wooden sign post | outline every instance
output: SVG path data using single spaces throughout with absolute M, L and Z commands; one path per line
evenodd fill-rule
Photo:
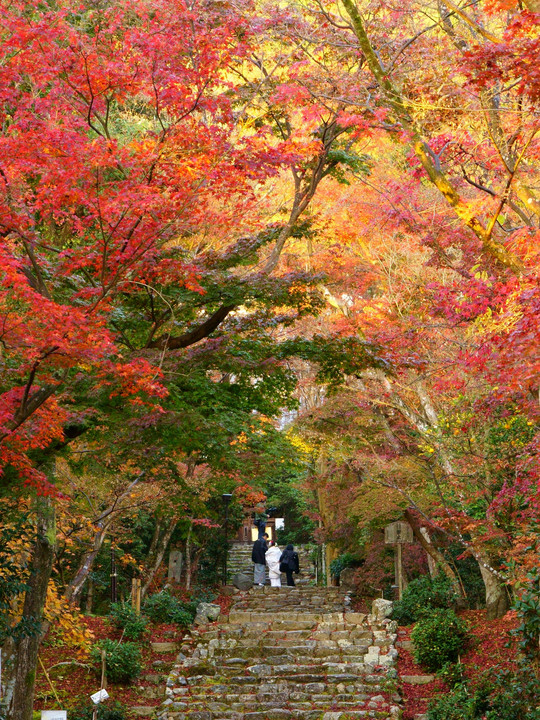
M 403 521 L 398 521 L 385 526 L 385 543 L 394 545 L 396 549 L 394 558 L 395 564 L 395 582 L 398 592 L 398 599 L 401 600 L 404 588 L 404 579 L 402 561 L 402 544 L 414 542 L 414 537 L 412 529 L 408 523 Z
M 140 614 L 141 608 L 141 580 L 138 578 L 132 578 L 132 589 L 131 598 L 132 606 L 138 615 Z

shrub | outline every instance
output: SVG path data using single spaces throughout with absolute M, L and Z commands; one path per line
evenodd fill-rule
M 200 602 L 212 603 L 217 597 L 217 593 L 213 589 L 199 586 L 193 588 L 192 593 L 192 600 L 189 602 L 195 604 L 195 608 Z
M 459 684 L 451 691 L 431 702 L 427 714 L 428 720 L 479 720 L 487 708 L 486 692 L 481 690 L 471 694 L 466 684 Z
M 100 673 L 101 669 L 101 651 L 103 648 L 106 652 L 106 667 L 107 679 L 113 683 L 125 683 L 129 682 L 138 676 L 142 670 L 141 653 L 139 645 L 133 642 L 128 642 L 120 643 L 110 639 L 106 639 L 98 642 L 91 650 L 91 659 Z
M 359 562 L 358 558 L 354 555 L 352 553 L 346 552 L 336 558 L 332 561 L 330 565 L 330 569 L 331 575 L 337 579 L 340 577 L 342 571 L 346 568 L 358 566 Z
M 146 600 L 143 608 L 146 615 L 154 622 L 173 623 L 186 627 L 192 623 L 196 613 L 197 602 L 182 602 L 167 592 L 161 592 L 149 596 Z
M 490 696 L 489 709 L 485 716 L 487 720 L 540 720 L 540 687 L 536 673 L 537 669 L 525 660 L 517 670 L 499 672 L 494 678 L 494 686 L 495 692 Z
M 464 682 L 458 685 L 450 692 L 432 701 L 428 711 L 428 720 L 540 720 L 540 690 L 534 669 L 525 663 L 518 670 L 498 672 L 491 671 L 481 677 L 473 689 Z
M 457 597 L 453 590 L 450 580 L 446 575 L 440 573 L 434 578 L 428 575 L 412 580 L 403 593 L 402 600 L 395 602 L 393 616 L 400 624 L 409 624 L 415 622 L 436 608 L 450 608 L 455 604 Z
M 519 627 L 510 633 L 518 638 L 518 646 L 525 658 L 531 662 L 538 662 L 540 654 L 540 575 L 536 567 L 528 573 L 525 581 L 515 584 L 519 594 L 513 606 L 520 621 Z
M 466 625 L 458 618 L 453 610 L 447 609 L 435 609 L 428 615 L 418 621 L 413 630 L 411 635 L 414 645 L 414 659 L 429 670 L 434 671 L 441 669 L 447 662 L 455 662 L 464 647 L 467 635 Z
M 115 627 L 123 631 L 125 637 L 132 640 L 136 640 L 140 638 L 146 630 L 147 620 L 143 615 L 138 614 L 130 604 L 126 603 L 113 603 L 110 607 L 110 614 L 111 621 Z
M 108 700 L 106 704 L 99 704 L 97 707 L 97 720 L 127 720 L 127 708 L 122 704 L 118 702 L 111 704 L 110 705 Z M 68 720 L 92 720 L 94 706 L 89 706 L 87 705 L 68 711 Z
M 451 662 L 446 662 L 437 673 L 438 677 L 451 687 L 454 687 L 465 682 L 465 676 L 463 664 L 459 662 L 455 663 Z

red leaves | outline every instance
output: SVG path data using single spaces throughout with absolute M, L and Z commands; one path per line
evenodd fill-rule
M 280 148 L 268 147 L 266 131 L 232 141 L 233 118 L 230 97 L 230 63 L 242 60 L 249 48 L 248 26 L 241 10 L 214 8 L 191 10 L 183 1 L 121 4 L 100 7 L 67 1 L 51 11 L 14 1 L 5 12 L 0 40 L 0 228 L 0 336 L 3 346 L 3 370 L 0 388 L 0 470 L 10 464 L 18 475 L 45 488 L 45 478 L 34 469 L 28 453 L 63 439 L 63 426 L 70 418 L 71 393 L 86 385 L 86 410 L 103 391 L 132 405 L 150 404 L 153 412 L 161 411 L 156 400 L 166 395 L 159 367 L 126 344 L 114 329 L 114 314 L 122 314 L 126 299 L 158 284 L 200 291 L 200 270 L 182 254 L 170 252 L 177 240 L 215 226 L 224 234 L 253 205 L 252 181 L 262 182 L 288 159 Z M 226 210 L 222 198 L 236 195 L 239 199 L 234 208 Z
M 500 43 L 482 44 L 466 54 L 468 74 L 471 84 L 481 87 L 489 86 L 495 81 L 516 83 L 519 93 L 534 101 L 540 100 L 540 38 L 538 34 L 538 14 L 523 10 L 514 15 L 508 26 Z

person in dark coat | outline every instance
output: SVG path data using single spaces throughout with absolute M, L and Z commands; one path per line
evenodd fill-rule
M 255 527 L 257 527 L 258 533 L 258 539 L 262 539 L 264 537 L 268 518 L 267 514 L 263 512 L 261 515 L 257 516 L 254 522 Z
M 286 573 L 287 581 L 287 586 L 295 586 L 295 582 L 293 577 L 293 573 L 299 574 L 299 559 L 298 555 L 294 550 L 293 544 L 286 545 L 286 547 L 280 558 L 280 570 Z
M 252 560 L 254 564 L 254 584 L 262 587 L 265 583 L 266 575 L 266 560 L 265 553 L 268 548 L 267 541 L 269 537 L 267 533 L 264 533 L 262 538 L 257 539 L 253 545 L 252 554 Z

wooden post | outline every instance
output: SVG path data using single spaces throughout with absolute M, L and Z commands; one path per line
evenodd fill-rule
M 406 542 L 414 542 L 414 537 L 411 526 L 407 523 L 402 521 L 397 521 L 385 527 L 385 543 L 394 545 L 395 551 L 394 559 L 395 567 L 395 584 L 397 588 L 398 596 L 398 600 L 402 599 L 403 592 L 405 585 L 402 560 L 402 544 Z
M 101 679 L 101 685 L 100 690 L 106 689 L 107 682 L 106 675 L 106 650 L 102 648 L 101 653 L 102 670 Z
M 101 653 L 101 663 L 102 667 L 101 680 L 100 690 L 106 689 L 106 650 L 102 648 Z M 96 702 L 93 709 L 92 720 L 97 720 L 98 706 Z
M 140 614 L 141 608 L 141 582 L 140 578 L 133 578 L 132 581 L 131 604 L 137 614 Z
M 116 565 L 115 550 L 114 546 L 111 546 L 111 602 L 116 603 L 117 601 L 117 574 Z
M 397 546 L 396 559 L 397 560 L 396 567 L 396 584 L 398 588 L 398 599 L 401 600 L 403 593 L 403 576 L 402 553 L 402 544 L 397 542 Z

